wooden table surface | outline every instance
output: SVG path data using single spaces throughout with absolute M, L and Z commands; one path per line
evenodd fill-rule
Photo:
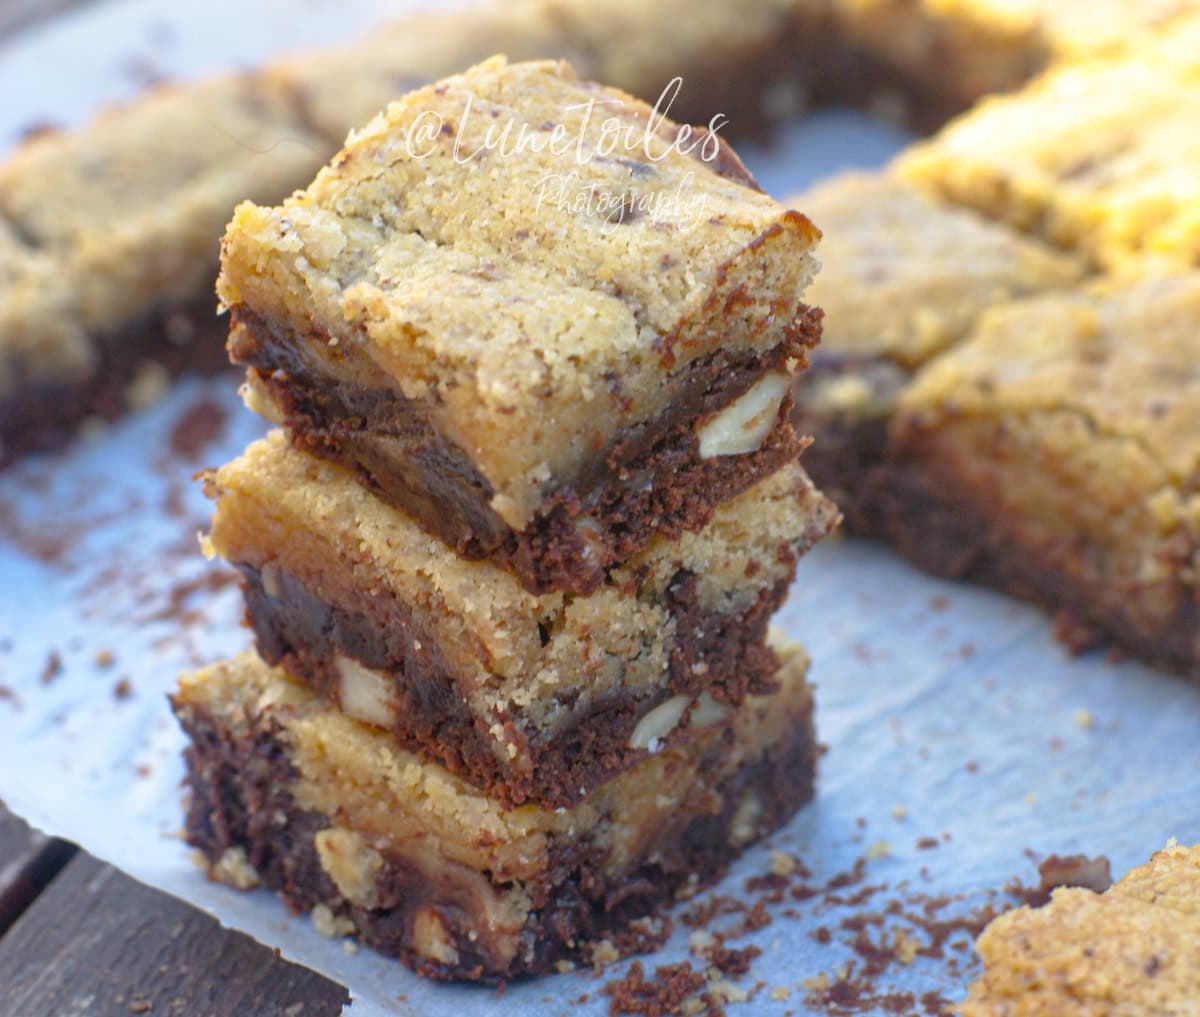
M 248 937 L 222 928 L 214 919 L 162 893 L 152 890 L 66 843 L 41 836 L 0 806 L 0 1013 L 6 1017 L 120 1017 L 141 1013 L 160 1017 L 336 1017 L 349 998 L 345 988 L 299 966 L 289 964 Z

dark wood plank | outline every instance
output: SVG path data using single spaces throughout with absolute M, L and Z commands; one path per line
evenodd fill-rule
M 0 936 L 11 926 L 36 897 L 67 863 L 75 850 L 72 846 L 34 831 L 22 821 L 7 811 L 0 802 Z
M 344 988 L 308 970 L 286 962 L 248 937 L 222 929 L 215 920 L 170 897 L 142 885 L 80 852 L 0 940 L 0 984 L 3 988 L 3 1012 L 30 1017 L 61 1017 L 65 1014 L 86 1013 L 90 1017 L 123 1017 L 144 1012 L 152 1017 L 214 1017 L 218 1015 L 252 1015 L 256 1017 L 336 1017 L 349 996 Z

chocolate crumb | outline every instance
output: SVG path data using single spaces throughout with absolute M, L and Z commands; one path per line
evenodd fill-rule
M 113 695 L 116 700 L 123 701 L 130 699 L 133 694 L 133 687 L 128 677 L 123 677 L 113 686 Z
M 225 408 L 212 400 L 202 399 L 193 405 L 181 415 L 170 433 L 169 446 L 174 454 L 188 461 L 197 461 L 209 446 L 221 438 L 224 432 L 227 416 Z
M 61 656 L 57 651 L 51 651 L 44 666 L 40 678 L 41 685 L 50 685 L 60 676 L 63 670 L 63 664 Z
M 634 961 L 625 977 L 608 982 L 601 991 L 610 998 L 609 1015 L 639 1015 L 643 1017 L 667 1017 L 680 1012 L 683 1002 L 706 986 L 706 978 L 687 961 L 678 964 L 658 966 L 655 970 L 653 979 L 647 980 L 642 962 Z
M 20 699 L 14 690 L 7 686 L 0 684 L 0 701 L 7 701 L 16 709 L 20 709 L 22 705 Z

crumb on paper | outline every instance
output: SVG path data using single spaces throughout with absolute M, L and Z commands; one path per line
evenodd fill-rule
M 130 699 L 133 694 L 133 687 L 129 677 L 123 677 L 116 682 L 113 688 L 113 695 L 116 700 L 123 701 Z
M 595 944 L 591 954 L 593 965 L 602 969 L 617 962 L 621 957 L 611 940 L 605 939 Z
M 770 871 L 772 875 L 783 877 L 789 876 L 796 871 L 797 861 L 794 856 L 784 852 L 772 850 L 770 854 Z
M 783 986 L 771 988 L 770 997 L 773 1001 L 786 1002 L 790 997 L 790 988 Z
M 897 804 L 892 810 L 892 817 L 897 821 L 902 821 L 907 818 L 907 810 L 905 806 L 901 804 Z
M 869 860 L 879 860 L 890 856 L 892 851 L 891 845 L 886 839 L 878 839 L 870 844 L 866 850 L 866 855 Z
M 356 940 L 349 938 L 343 939 L 342 948 L 344 953 L 348 955 L 352 955 L 358 952 L 359 946 Z
M 1073 721 L 1076 726 L 1085 730 L 1089 730 L 1093 728 L 1094 724 L 1094 718 L 1092 713 L 1086 708 L 1080 708 L 1075 711 L 1073 715 Z
M 893 954 L 900 963 L 907 966 L 913 962 L 917 956 L 921 946 L 921 941 L 915 936 L 903 929 L 896 929 L 893 938 Z
M 97 651 L 94 657 L 95 666 L 104 669 L 111 667 L 115 662 L 116 658 L 112 650 L 104 648 Z
M 1024 796 L 1024 804 L 1030 807 L 1035 806 L 1037 801 L 1036 795 L 1031 791 Z
M 576 970 L 576 966 L 573 961 L 565 959 L 561 959 L 556 962 L 555 968 L 558 974 L 563 975 L 568 974 Z
M 226 849 L 216 863 L 209 868 L 210 878 L 239 890 L 248 890 L 258 887 L 261 881 L 258 872 L 250 862 L 243 847 L 235 846 Z
M 63 663 L 61 655 L 58 651 L 51 651 L 48 656 L 40 677 L 41 684 L 48 685 L 54 682 L 61 674 L 63 670 Z

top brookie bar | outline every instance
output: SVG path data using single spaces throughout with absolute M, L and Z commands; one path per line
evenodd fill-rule
M 1200 155 L 1196 126 L 1200 119 L 1200 15 L 1178 20 L 1150 41 L 1119 59 L 1083 60 L 1054 68 L 1017 94 L 988 100 L 946 127 L 937 137 L 908 151 L 897 163 L 903 175 L 916 184 L 1086 256 L 1107 269 L 1119 269 L 1153 255 L 1183 266 L 1200 264 Z
M 984 315 L 970 339 L 930 363 L 902 393 L 889 435 L 886 528 L 903 552 L 940 575 L 981 580 L 1059 611 L 1069 639 L 1109 639 L 1148 661 L 1200 677 L 1200 374 L 1200 272 L 1042 297 L 999 308 Z
M 980 315 L 992 305 L 1071 285 L 1082 277 L 1079 261 L 968 210 L 937 202 L 887 173 L 839 175 L 790 202 L 806 210 L 823 229 L 822 270 L 807 296 L 824 311 L 822 343 L 812 354 L 811 367 L 795 378 L 793 424 L 798 432 L 818 436 L 803 462 L 816 483 L 838 503 L 855 533 L 876 535 L 881 527 L 878 517 L 880 467 L 886 457 L 886 432 L 898 398 L 916 370 L 965 338 Z
M 1200 848 L 1170 845 L 1101 894 L 1082 888 L 1058 888 L 1049 904 L 1040 908 L 1022 907 L 1001 916 L 987 927 L 977 943 L 986 969 L 957 1010 L 965 1017 L 1181 1017 L 1196 1013 L 1200 996 Z
M 351 129 L 408 89 L 455 72 L 500 50 L 516 57 L 570 57 L 587 73 L 653 99 L 675 74 L 686 82 L 671 112 L 702 122 L 721 111 L 741 130 L 761 123 L 761 101 L 767 87 L 762 67 L 796 71 L 784 41 L 808 4 L 787 0 L 750 0 L 734 9 L 723 3 L 608 4 L 607 0 L 506 0 L 451 12 L 413 15 L 386 25 L 348 47 L 287 58 L 256 74 L 227 74 L 207 81 L 156 86 L 135 100 L 108 109 L 78 130 L 38 129 L 0 163 L 0 466 L 20 453 L 61 444 L 89 413 L 112 418 L 135 401 L 125 390 L 146 359 L 178 369 L 216 365 L 221 344 L 211 311 L 219 236 L 238 200 L 277 201 L 310 180 Z M 33 273 L 8 270 L 8 247 L 14 247 L 17 262 L 38 262 Z M 703 81 L 721 80 L 720 103 Z M 673 21 L 686 23 L 686 30 L 663 31 Z
M 499 58 L 398 101 L 359 133 L 310 186 L 277 209 L 240 205 L 224 239 L 219 294 L 231 313 L 230 355 L 248 367 L 250 405 L 290 427 L 299 445 L 355 468 L 380 496 L 403 509 L 463 556 L 503 562 L 532 591 L 587 592 L 655 535 L 700 529 L 718 505 L 795 458 L 804 445 L 788 420 L 790 379 L 818 339 L 820 316 L 800 300 L 815 271 L 816 227 L 763 194 L 717 134 L 679 127 L 623 93 L 578 81 L 566 63 L 509 64 Z

